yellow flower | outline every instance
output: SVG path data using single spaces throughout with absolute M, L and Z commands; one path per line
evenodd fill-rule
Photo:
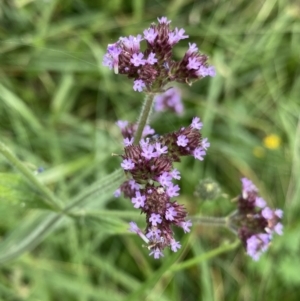
M 267 136 L 266 136 L 263 141 L 265 147 L 269 149 L 274 150 L 279 148 L 281 144 L 281 140 L 279 136 L 275 134 L 271 134 Z

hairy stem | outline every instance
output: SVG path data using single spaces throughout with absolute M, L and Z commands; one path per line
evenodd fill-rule
M 134 144 L 138 144 L 142 137 L 142 135 L 144 128 L 148 122 L 151 114 L 153 102 L 155 94 L 149 93 L 150 94 L 146 94 L 145 100 L 138 120 L 138 125 L 136 133 L 134 139 Z
M 208 226 L 225 227 L 229 227 L 229 218 L 227 217 L 220 217 L 202 216 L 193 216 L 195 217 L 191 217 L 192 221 L 195 223 Z

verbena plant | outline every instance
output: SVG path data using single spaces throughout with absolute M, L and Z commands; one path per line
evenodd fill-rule
M 140 235 L 152 255 L 157 259 L 163 256 L 163 250 L 168 247 L 175 253 L 181 248 L 182 243 L 175 238 L 173 226 L 182 228 L 185 233 L 190 232 L 192 223 L 198 223 L 215 226 L 227 227 L 238 236 L 247 252 L 255 260 L 259 259 L 260 255 L 266 251 L 274 234 L 282 234 L 282 226 L 280 222 L 283 212 L 279 209 L 271 210 L 259 195 L 256 187 L 248 178 L 242 178 L 241 195 L 235 198 L 237 208 L 229 215 L 225 217 L 192 216 L 175 198 L 179 196 L 180 187 L 174 181 L 186 176 L 172 166 L 183 157 L 188 156 L 203 161 L 210 145 L 207 138 L 203 138 L 200 132 L 203 125 L 199 117 L 194 117 L 189 126 L 185 125 L 171 133 L 157 133 L 149 126 L 153 105 L 156 100 L 156 107 L 170 108 L 177 113 L 183 112 L 176 90 L 171 87 L 173 82 L 185 83 L 189 85 L 207 76 L 215 76 L 215 69 L 207 63 L 207 56 L 199 53 L 196 44 L 190 42 L 188 49 L 180 61 L 174 61 L 172 51 L 177 42 L 188 37 L 183 29 L 171 29 L 169 20 L 163 17 L 158 19 L 158 25 L 153 24 L 140 35 L 120 38 L 116 43 L 109 45 L 103 60 L 104 65 L 114 70 L 115 74 L 123 74 L 134 80 L 133 90 L 145 94 L 145 99 L 137 123 L 122 121 L 117 122 L 124 138 L 124 152 L 120 155 L 122 168 L 105 177 L 74 198 L 70 203 L 64 206 L 57 196 L 52 193 L 2 142 L 0 146 L 0 151 L 28 180 L 41 195 L 47 209 L 54 212 L 42 217 L 28 229 L 29 236 L 17 247 L 8 240 L 6 250 L 0 256 L 2 262 L 15 258 L 41 241 L 45 235 L 68 216 L 79 216 L 78 208 L 82 207 L 90 196 L 98 192 L 109 194 L 119 186 L 115 193 L 116 197 L 122 193 L 131 200 L 133 206 L 146 215 L 146 223 L 145 230 L 141 230 L 133 220 L 130 224 L 129 230 Z M 229 247 L 224 245 L 219 252 L 230 249 L 237 245 L 238 241 Z M 204 192 L 209 193 L 209 183 Z M 194 262 L 190 261 L 183 264 L 188 265 Z M 141 48 L 141 43 L 145 43 L 145 47 Z

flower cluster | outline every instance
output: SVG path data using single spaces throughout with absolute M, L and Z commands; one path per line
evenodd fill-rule
M 134 79 L 133 89 L 140 92 L 144 91 L 151 92 L 161 92 L 168 82 L 173 81 L 190 84 L 206 76 L 214 76 L 215 72 L 214 67 L 207 65 L 207 56 L 199 53 L 198 49 L 195 43 L 189 43 L 189 48 L 180 61 L 173 60 L 172 53 L 174 45 L 183 39 L 189 38 L 185 34 L 185 30 L 176 28 L 172 30 L 170 27 L 170 22 L 166 17 L 158 18 L 158 26 L 154 23 L 147 29 L 143 30 L 143 35 L 139 34 L 137 36 L 121 37 L 116 43 L 108 45 L 107 52 L 103 59 L 103 65 L 113 69 L 115 73 L 123 74 Z M 146 40 L 146 49 L 142 52 L 140 42 Z
M 238 209 L 230 218 L 230 222 L 232 230 L 236 231 L 246 250 L 248 255 L 252 257 L 254 260 L 258 260 L 262 253 L 267 250 L 274 233 L 282 236 L 283 230 L 283 226 L 280 222 L 283 215 L 283 211 L 279 209 L 272 210 L 271 208 L 267 207 L 265 200 L 259 196 L 257 187 L 247 178 L 242 178 L 242 194 L 238 199 Z
M 178 196 L 180 189 L 178 185 L 173 183 L 173 180 L 180 180 L 180 175 L 179 171 L 173 168 L 173 162 L 179 162 L 181 156 L 194 156 L 197 160 L 202 160 L 206 153 L 206 149 L 210 146 L 206 139 L 202 139 L 200 132 L 202 125 L 199 118 L 195 116 L 190 126 L 181 129 L 175 132 L 166 134 L 156 138 L 148 138 L 142 139 L 138 145 L 132 145 L 134 131 L 131 130 L 134 126 L 127 124 L 122 130 L 125 145 L 123 159 L 121 165 L 128 176 L 130 180 L 125 181 L 115 193 L 115 196 L 119 196 L 123 192 L 124 196 L 130 198 L 134 208 L 140 209 L 142 213 L 146 214 L 146 227 L 145 234 L 132 222 L 130 230 L 141 236 L 147 244 L 155 259 L 163 255 L 162 250 L 169 246 L 175 253 L 180 247 L 180 243 L 175 240 L 171 226 L 174 225 L 183 229 L 185 233 L 190 231 L 191 221 L 186 220 L 187 213 L 183 205 L 177 203 L 173 198 Z
M 154 109 L 158 112 L 167 111 L 167 110 L 175 113 L 176 114 L 180 115 L 182 114 L 184 109 L 183 104 L 181 100 L 181 94 L 179 89 L 174 87 L 165 91 L 165 92 L 155 96 L 154 101 Z

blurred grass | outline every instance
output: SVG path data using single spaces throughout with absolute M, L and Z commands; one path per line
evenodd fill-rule
M 298 257 L 300 249 L 299 231 L 300 165 L 300 69 L 299 65 L 300 31 L 300 5 L 295 1 L 272 0 L 248 2 L 244 0 L 222 1 L 97 1 L 59 1 L 16 0 L 0 2 L 0 138 L 12 151 L 64 204 L 82 199 L 85 204 L 75 207 L 70 218 L 64 218 L 53 228 L 42 228 L 58 216 L 41 209 L 42 195 L 30 187 L 14 168 L 10 167 L 4 157 L 0 156 L 0 234 L 2 238 L 2 260 L 5 256 L 4 250 L 21 250 L 33 231 L 42 231 L 43 235 L 40 240 L 32 242 L 29 252 L 11 262 L 7 259 L 0 269 L 0 299 L 5 300 L 263 300 L 299 300 L 300 268 Z M 162 15 L 169 16 L 174 27 L 184 27 L 192 42 L 196 42 L 219 72 L 216 78 L 204 80 L 189 87 L 182 86 L 186 110 L 185 116 L 179 118 L 168 114 L 154 118 L 152 125 L 160 133 L 188 124 L 194 115 L 200 116 L 204 123 L 203 133 L 212 143 L 204 164 L 185 159 L 178 167 L 183 176 L 181 201 L 194 213 L 222 215 L 235 208 L 226 198 L 202 205 L 192 196 L 199 179 L 210 177 L 219 182 L 225 194 L 236 196 L 240 189 L 239 178 L 243 175 L 252 179 L 270 204 L 285 210 L 285 235 L 275 239 L 271 248 L 258 263 L 252 262 L 240 247 L 202 262 L 201 257 L 235 237 L 223 230 L 194 228 L 181 253 L 167 254 L 161 262 L 149 258 L 138 237 L 129 235 L 126 222 L 133 219 L 143 226 L 143 219 L 133 210 L 128 200 L 113 200 L 111 191 L 99 189 L 100 180 L 119 167 L 119 159 L 110 153 L 121 153 L 121 138 L 115 123 L 117 119 L 136 120 L 143 95 L 132 92 L 132 83 L 124 77 L 115 75 L 100 65 L 108 43 L 128 34 L 136 35 Z M 283 141 L 278 149 L 270 150 L 264 146 L 263 139 L 270 134 L 276 134 Z M 176 270 L 176 261 L 189 260 L 200 257 L 190 268 Z M 184 53 L 188 44 L 182 41 L 176 49 L 177 58 Z M 38 173 L 40 166 L 45 171 Z

